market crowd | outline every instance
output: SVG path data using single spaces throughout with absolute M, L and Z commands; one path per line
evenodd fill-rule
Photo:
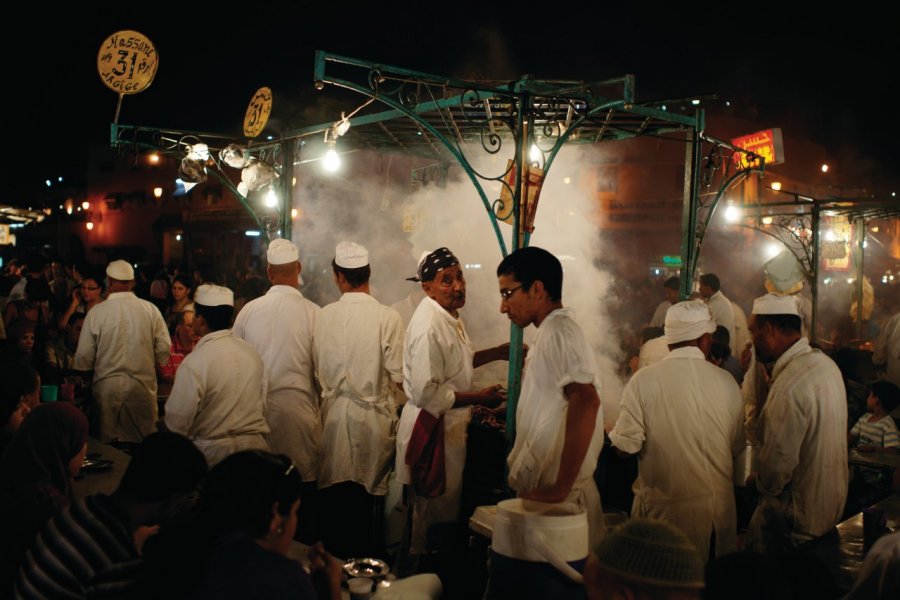
M 293 242 L 274 238 L 266 250 L 266 275 L 232 282 L 197 273 L 147 273 L 120 259 L 99 267 L 45 260 L 39 253 L 9 263 L 2 281 L 2 409 L 0 421 L 0 597 L 43 598 L 132 597 L 341 597 L 341 557 L 386 557 L 401 575 L 428 570 L 436 556 L 458 545 L 465 514 L 469 432 L 475 424 L 504 429 L 506 385 L 475 386 L 475 368 L 510 358 L 510 344 L 474 349 L 459 311 L 467 303 L 464 267 L 448 247 L 425 252 L 410 270 L 421 289 L 389 308 L 371 295 L 369 252 L 357 242 L 338 242 L 331 265 L 340 300 L 321 308 L 300 292 L 301 258 Z M 683 598 L 798 597 L 798 586 L 830 593 L 826 578 L 797 557 L 798 547 L 831 531 L 856 501 L 861 509 L 897 485 L 875 472 L 850 473 L 847 445 L 866 450 L 900 447 L 892 413 L 900 401 L 900 314 L 883 323 L 873 359 L 886 369 L 879 381 L 863 382 L 809 342 L 810 308 L 796 260 L 784 253 L 765 265 L 765 286 L 748 315 L 726 297 L 715 274 L 702 274 L 696 299 L 681 300 L 677 278 L 664 282 L 664 299 L 647 322 L 614 425 L 604 432 L 604 393 L 595 358 L 575 312 L 563 303 L 563 268 L 551 253 L 535 246 L 510 253 L 496 267 L 500 312 L 518 327 L 537 329 L 527 348 L 515 419 L 516 439 L 506 458 L 505 495 L 543 503 L 573 503 L 586 511 L 592 553 L 575 593 L 592 597 Z M 89 438 L 115 445 L 132 456 L 116 492 L 75 499 L 72 485 L 87 456 Z M 629 523 L 607 530 L 598 481 L 600 452 L 637 459 Z M 735 496 L 734 460 L 751 446 L 755 461 L 744 485 L 753 492 L 745 524 Z M 402 531 L 398 547 L 386 547 L 386 505 L 393 479 L 399 482 Z M 305 568 L 287 556 L 296 539 L 310 547 Z M 896 554 L 897 533 L 870 556 Z M 504 591 L 488 586 L 489 597 L 504 597 Z

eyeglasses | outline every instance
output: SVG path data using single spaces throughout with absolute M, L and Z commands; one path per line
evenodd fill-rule
M 516 290 L 522 289 L 524 284 L 520 284 L 519 286 L 509 289 L 500 290 L 500 294 L 503 300 L 509 300 Z
M 85 290 L 91 291 L 95 291 L 101 288 L 97 287 L 98 286 L 92 287 L 85 285 L 82 284 L 80 287 Z

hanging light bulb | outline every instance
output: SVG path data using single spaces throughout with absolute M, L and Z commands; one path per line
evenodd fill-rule
M 268 207 L 273 208 L 277 206 L 278 200 L 277 196 L 274 190 L 271 186 L 265 197 L 265 205 Z
M 87 221 L 86 224 L 86 228 L 89 232 L 90 231 L 94 229 L 94 223 L 91 221 Z
M 543 155 L 541 151 L 536 144 L 532 144 L 529 153 L 529 159 L 534 163 L 540 162 L 543 157 Z
M 326 152 L 323 158 L 323 165 L 326 171 L 334 173 L 341 167 L 341 160 L 335 149 L 334 143 L 333 142 L 329 144 L 329 148 Z

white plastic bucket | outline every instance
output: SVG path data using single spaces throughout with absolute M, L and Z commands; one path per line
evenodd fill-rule
M 496 553 L 509 558 L 528 561 L 549 563 L 566 576 L 578 583 L 582 583 L 582 575 L 569 564 L 585 560 L 589 552 L 587 513 L 584 509 L 573 503 L 552 504 L 518 499 L 512 499 L 499 502 L 493 531 L 492 550 Z

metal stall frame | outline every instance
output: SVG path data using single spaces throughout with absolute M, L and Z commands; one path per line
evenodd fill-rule
M 307 161 L 301 157 L 309 137 L 324 134 L 333 146 L 340 137 L 341 147 L 403 152 L 437 160 L 442 178 L 449 163 L 458 163 L 473 186 L 487 214 L 503 256 L 529 245 L 530 225 L 522 215 L 524 179 L 529 169 L 540 168 L 546 178 L 558 153 L 566 143 L 588 144 L 650 136 L 686 143 L 683 195 L 682 268 L 682 297 L 688 296 L 706 227 L 715 205 L 700 205 L 700 195 L 704 142 L 718 148 L 725 143 L 704 136 L 705 112 L 685 98 L 686 113 L 664 109 L 675 104 L 672 100 L 638 103 L 634 97 L 635 77 L 628 75 L 597 82 L 540 80 L 527 75 L 513 82 L 460 80 L 320 51 L 315 54 L 313 83 L 320 91 L 330 85 L 368 98 L 346 118 L 281 133 L 276 141 L 248 144 L 245 152 L 280 169 L 281 204 L 274 213 L 260 216 L 247 197 L 240 193 L 214 156 L 207 163 L 208 173 L 220 180 L 252 215 L 265 236 L 270 238 L 280 229 L 283 237 L 290 238 L 293 167 Z M 227 136 L 112 124 L 111 145 L 150 148 L 182 157 L 190 139 L 219 139 L 225 146 Z M 508 438 L 513 443 L 516 406 L 520 390 L 523 358 L 522 329 L 511 323 L 508 380 Z M 471 153 L 475 151 L 497 156 L 509 146 L 507 165 L 493 173 L 481 172 L 474 166 Z M 485 184 L 501 184 L 502 198 L 490 198 Z M 513 221 L 508 243 L 498 223 L 506 218 Z M 362 111 L 376 101 L 389 108 L 381 112 Z M 734 181 L 724 184 L 718 198 Z

